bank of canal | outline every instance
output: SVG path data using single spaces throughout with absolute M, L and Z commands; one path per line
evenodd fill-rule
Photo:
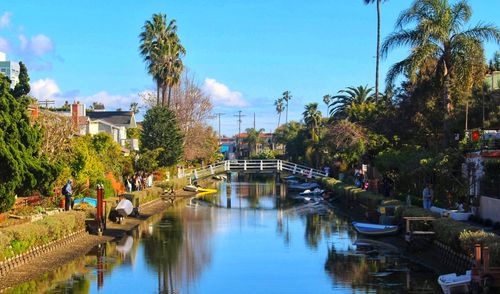
M 6 292 L 105 293 L 313 293 L 403 293 L 411 290 L 438 294 L 437 276 L 430 271 L 401 257 L 397 248 L 365 240 L 353 230 L 347 218 L 334 212 L 317 214 L 297 209 L 297 205 L 288 200 L 285 188 L 270 181 L 218 183 L 219 192 L 213 195 L 206 195 L 202 199 L 183 202 L 150 219 L 121 240 L 96 247 L 85 256 L 76 259 L 54 271 L 10 289 Z

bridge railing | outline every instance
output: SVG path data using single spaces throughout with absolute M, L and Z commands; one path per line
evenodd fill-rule
M 201 168 L 188 171 L 183 171 L 179 175 L 179 177 L 188 177 L 196 179 L 203 178 L 225 172 L 230 171 L 276 171 L 280 172 L 283 171 L 304 177 L 314 179 L 322 178 L 327 176 L 323 171 L 298 164 L 277 159 L 265 159 L 261 160 L 257 159 L 251 160 L 229 160 L 223 161 Z

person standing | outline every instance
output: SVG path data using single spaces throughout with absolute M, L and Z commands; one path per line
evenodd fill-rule
M 71 184 L 72 186 L 72 181 L 70 178 L 64 186 L 63 185 L 62 193 L 65 197 L 65 211 L 69 211 L 72 206 L 72 189 Z
M 423 201 L 423 208 L 429 210 L 432 205 L 433 195 L 433 191 L 430 183 L 427 183 L 425 188 L 424 188 L 422 193 Z

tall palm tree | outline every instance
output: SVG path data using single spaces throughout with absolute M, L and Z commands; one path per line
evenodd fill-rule
M 275 109 L 278 114 L 278 124 L 277 129 L 280 125 L 280 120 L 282 111 L 283 113 L 284 107 L 283 100 L 282 98 L 278 98 L 274 103 Z
M 327 113 L 328 115 L 329 111 L 330 104 L 332 100 L 332 95 L 326 94 L 328 95 L 324 95 L 323 97 L 323 101 L 327 106 Z
M 382 46 L 381 53 L 384 58 L 391 49 L 407 45 L 411 46 L 411 52 L 408 57 L 392 66 L 387 75 L 386 80 L 388 85 L 392 85 L 396 77 L 403 73 L 409 76 L 410 81 L 414 82 L 421 68 L 425 65 L 434 63 L 435 80 L 442 90 L 442 104 L 444 116 L 443 123 L 443 148 L 447 145 L 449 136 L 448 121 L 452 108 L 452 103 L 450 90 L 454 82 L 457 86 L 461 79 L 452 77 L 463 77 L 471 74 L 475 63 L 474 56 L 483 55 L 482 43 L 489 40 L 500 42 L 500 32 L 496 26 L 487 24 L 480 24 L 468 29 L 464 29 L 464 25 L 470 20 L 472 13 L 471 8 L 465 0 L 460 1 L 450 6 L 447 0 L 415 0 L 409 9 L 402 12 L 396 22 L 397 31 L 388 36 Z M 415 23 L 415 27 L 405 29 L 405 27 Z
M 377 13 L 377 38 L 376 59 L 376 68 L 375 89 L 375 100 L 378 100 L 379 90 L 379 74 L 380 52 L 380 23 L 381 25 L 380 7 L 381 1 L 387 1 L 385 0 L 363 0 L 366 5 L 371 4 L 376 1 Z
M 285 100 L 286 104 L 286 124 L 288 124 L 288 107 L 289 109 L 288 104 L 289 100 L 291 100 L 292 96 L 290 91 L 285 91 L 284 93 L 283 91 L 282 98 L 284 102 Z
M 347 87 L 346 89 L 338 91 L 338 95 L 332 97 L 332 102 L 330 105 L 330 116 L 332 117 L 345 118 L 351 105 L 360 105 L 364 103 L 370 103 L 375 101 L 375 99 L 372 92 L 374 88 L 368 88 L 368 86 L 359 86 L 357 87 Z
M 309 130 L 311 137 L 312 142 L 315 143 L 319 142 L 319 130 L 322 118 L 321 110 L 320 112 L 318 109 L 318 103 L 310 103 L 305 106 L 305 110 L 303 113 L 303 118 L 307 128 Z
M 174 19 L 167 23 L 166 14 L 153 14 L 152 20 L 146 20 L 143 30 L 139 35 L 141 43 L 139 49 L 147 65 L 149 74 L 151 74 L 157 85 L 157 104 L 160 105 L 160 89 L 162 93 L 161 98 L 161 104 L 165 106 L 167 88 L 169 89 L 178 82 L 183 67 L 181 58 L 185 55 L 185 49 L 180 43 L 177 33 L 177 27 Z

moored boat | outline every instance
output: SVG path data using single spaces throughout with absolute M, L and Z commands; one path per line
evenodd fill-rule
M 438 277 L 438 282 L 441 287 L 442 291 L 446 294 L 455 293 L 469 293 L 472 276 L 470 270 L 468 270 L 465 275 L 458 275 L 458 276 L 454 273 L 442 275 Z
M 386 235 L 395 234 L 399 231 L 399 227 L 398 226 L 390 225 L 385 225 L 375 224 L 356 222 L 352 222 L 352 224 L 356 230 L 358 232 L 361 234 L 375 236 L 379 236 Z
M 198 191 L 198 187 L 197 187 L 193 185 L 188 185 L 184 187 L 183 190 L 192 192 L 196 192 Z
M 313 189 L 315 190 L 306 190 L 300 193 L 299 194 L 299 195 L 304 196 L 321 195 L 326 191 L 318 188 Z
M 304 183 L 298 184 L 298 183 L 296 184 L 289 184 L 288 187 L 289 190 L 312 190 L 318 188 L 319 188 L 319 184 L 315 183 Z

